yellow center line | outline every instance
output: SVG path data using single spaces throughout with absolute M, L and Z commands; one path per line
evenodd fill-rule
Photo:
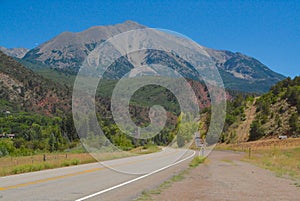
M 98 171 L 106 169 L 108 169 L 104 167 L 100 167 L 102 168 L 95 168 L 87 170 L 77 172 L 63 175 L 59 176 L 52 177 L 44 179 L 41 179 L 33 181 L 23 183 L 9 186 L 0 187 L 0 191 L 1 191 L 18 188 L 23 187 L 24 187 L 41 183 L 43 183 L 55 180 L 81 175 Z M 121 163 L 115 165 L 111 165 L 111 167 L 115 167 L 129 164 L 133 164 L 141 161 L 152 160 L 156 157 L 150 157 L 146 159 L 142 159 L 129 162 Z M 168 154 L 162 155 L 165 156 L 170 155 L 175 153 L 179 150 L 176 150 L 176 152 L 166 153 Z
M 12 186 L 0 187 L 0 191 L 11 189 L 17 188 L 19 187 L 23 187 L 36 184 L 42 183 L 59 179 L 75 176 L 80 175 L 97 171 L 104 169 L 106 168 L 101 167 L 103 168 L 96 168 L 92 169 L 69 174 L 58 176 L 48 178 L 24 183 L 13 185 Z

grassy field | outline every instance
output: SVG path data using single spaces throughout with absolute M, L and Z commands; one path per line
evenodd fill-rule
M 0 176 L 4 176 L 8 175 L 24 173 L 29 172 L 38 171 L 46 169 L 50 169 L 69 166 L 82 164 L 96 162 L 96 160 L 88 153 L 49 153 L 45 154 L 39 154 L 31 156 L 13 157 L 0 157 Z M 162 150 L 156 146 L 150 146 L 146 148 L 142 147 L 139 147 L 128 152 L 101 153 L 101 154 L 96 156 L 101 161 L 109 160 L 137 155 L 142 154 L 148 154 Z
M 300 180 L 300 147 L 296 148 L 287 148 L 283 149 L 275 148 L 271 148 L 268 150 L 257 150 L 252 154 L 251 158 L 246 158 L 245 161 L 253 162 L 253 163 L 257 164 L 262 167 L 270 170 L 275 172 L 277 176 L 286 177 L 298 180 Z
M 222 150 L 228 150 L 243 151 L 247 153 L 244 160 L 245 161 L 253 163 L 263 168 L 268 169 L 275 172 L 277 176 L 289 178 L 295 180 L 295 185 L 300 186 L 300 138 L 294 138 L 296 139 L 289 138 L 291 139 L 281 140 L 275 139 L 250 142 L 246 143 L 236 144 L 227 145 L 223 144 L 217 146 L 217 149 Z

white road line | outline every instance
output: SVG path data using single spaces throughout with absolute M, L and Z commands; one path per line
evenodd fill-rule
M 166 166 L 154 171 L 144 175 L 128 181 L 122 183 L 111 187 L 100 191 L 90 195 L 80 198 L 74 201 L 81 201 L 86 200 L 88 199 L 96 196 L 107 192 L 115 189 L 129 184 L 142 179 L 152 175 L 168 168 L 178 164 L 188 159 L 193 157 L 194 156 L 196 152 L 194 151 L 193 150 L 193 154 L 186 158 L 178 161 L 172 164 Z

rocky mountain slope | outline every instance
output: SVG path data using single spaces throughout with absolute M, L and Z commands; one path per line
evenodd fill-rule
M 52 68 L 71 74 L 76 74 L 86 56 L 99 44 L 111 37 L 120 33 L 135 29 L 144 28 L 144 26 L 132 21 L 127 21 L 123 23 L 109 26 L 100 26 L 92 27 L 84 31 L 76 33 L 68 32 L 64 32 L 60 34 L 52 39 L 29 51 L 23 58 L 24 61 L 37 61 L 47 65 Z M 225 84 L 226 88 L 231 89 L 249 92 L 255 92 L 262 93 L 268 91 L 271 86 L 284 78 L 284 76 L 274 72 L 257 60 L 248 56 L 239 53 L 235 53 L 228 51 L 209 49 L 211 48 L 205 48 L 206 52 L 210 55 L 219 70 Z M 156 62 L 160 60 L 163 62 L 167 60 L 169 55 L 158 52 L 148 51 L 143 57 L 141 62 L 149 63 L 154 57 Z M 196 76 L 192 74 L 189 78 Z
M 131 21 L 127 21 L 122 24 L 120 24 L 109 26 L 98 26 L 92 27 L 84 31 L 76 33 L 68 32 L 64 32 L 50 40 L 31 50 L 24 56 L 23 60 L 35 60 L 40 61 L 54 68 L 62 69 L 67 72 L 72 73 L 77 72 L 82 62 L 86 57 L 88 53 L 92 51 L 97 45 L 109 38 L 120 33 L 128 31 L 134 29 L 143 28 L 143 26 Z
M 254 58 L 248 56 L 241 53 L 234 53 L 229 51 L 221 50 L 205 49 L 216 63 L 224 83 L 227 88 L 241 91 L 252 92 L 264 93 L 269 91 L 270 87 L 277 83 L 279 81 L 285 78 L 284 76 L 277 73 L 273 71 L 259 61 Z

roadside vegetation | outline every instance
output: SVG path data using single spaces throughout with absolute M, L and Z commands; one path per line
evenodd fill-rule
M 277 176 L 285 177 L 294 179 L 300 181 L 300 147 L 296 148 L 290 148 L 284 149 L 274 148 L 267 150 L 256 150 L 253 154 L 253 156 L 249 159 L 244 159 L 250 162 L 252 162 L 266 169 L 268 169 L 275 172 Z
M 17 174 L 55 168 L 71 166 L 88 163 L 97 162 L 97 160 L 89 153 L 85 153 L 83 147 L 77 147 L 67 152 L 63 152 L 43 153 L 27 156 L 12 156 L 0 157 L 0 176 L 4 176 L 8 175 Z M 127 152 L 116 152 L 102 153 L 99 155 L 97 155 L 97 159 L 101 161 L 116 159 L 121 158 L 143 154 L 147 154 L 156 152 L 161 150 L 161 148 L 155 145 L 148 145 L 144 146 L 138 147 Z
M 204 162 L 206 159 L 206 157 L 199 156 L 195 156 L 197 157 L 193 157 L 195 158 L 190 162 L 189 166 L 193 168 L 197 167 L 199 164 L 204 163 Z
M 264 140 L 249 142 L 238 144 L 231 144 L 227 145 L 225 144 L 221 144 L 216 147 L 217 150 L 227 150 L 240 151 L 245 152 L 245 156 L 244 161 L 246 161 L 257 165 L 263 168 L 273 171 L 277 176 L 289 178 L 293 180 L 295 184 L 300 186 L 300 142 L 300 138 L 292 138 L 283 140 L 276 139 Z

